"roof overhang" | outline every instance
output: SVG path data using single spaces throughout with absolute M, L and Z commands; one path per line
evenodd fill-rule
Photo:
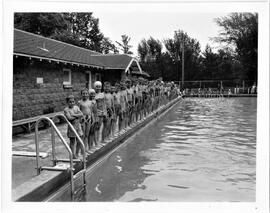
M 40 61 L 45 60 L 49 61 L 49 62 L 53 61 L 57 63 L 61 63 L 75 65 L 79 66 L 90 67 L 104 69 L 104 67 L 95 65 L 80 63 L 73 61 L 69 61 L 52 58 L 44 57 L 34 55 L 19 53 L 14 52 L 13 54 L 16 58 L 18 56 L 27 57 L 31 59 L 32 58 L 39 59 Z
M 125 72 L 126 74 L 134 61 L 137 65 L 139 69 L 140 73 L 142 73 L 142 70 L 138 61 L 136 58 L 132 58 L 125 70 Z

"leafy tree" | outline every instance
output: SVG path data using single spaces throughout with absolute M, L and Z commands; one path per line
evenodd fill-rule
M 132 54 L 134 53 L 130 51 L 130 47 L 131 49 L 132 47 L 129 43 L 131 39 L 130 37 L 126 35 L 122 35 L 121 38 L 122 39 L 121 42 L 116 41 L 116 42 L 121 50 L 124 54 Z
M 177 81 L 181 80 L 182 64 L 181 56 L 183 48 L 182 47 L 182 43 L 184 43 L 185 49 L 185 80 L 192 80 L 196 78 L 200 73 L 201 62 L 200 49 L 200 45 L 198 41 L 189 37 L 185 32 L 178 30 L 180 31 L 175 31 L 174 38 L 164 39 L 163 43 L 165 47 L 165 52 L 162 52 L 162 43 L 158 40 L 151 37 L 147 40 L 143 39 L 138 46 L 138 54 L 140 57 L 142 68 L 146 70 L 154 78 L 163 77 L 164 80 L 172 80 Z
M 102 52 L 105 44 L 108 46 L 108 39 L 106 39 L 102 33 L 99 28 L 99 19 L 93 17 L 93 13 L 88 13 L 15 13 L 14 20 L 14 24 L 15 28 L 21 29 L 33 33 L 42 35 L 46 37 L 50 37 L 55 39 L 82 47 L 90 49 L 95 51 Z
M 214 53 L 213 52 L 211 47 L 207 44 L 205 49 L 203 53 L 202 52 L 203 56 L 202 77 L 202 79 L 208 80 L 206 79 L 213 79 L 217 77 L 216 70 L 217 72 L 218 65 L 217 61 L 218 57 L 218 55 Z
M 156 78 L 164 76 L 163 75 L 163 66 L 164 64 L 161 58 L 162 52 L 162 43 L 158 40 L 153 39 L 155 38 L 150 37 L 148 40 L 144 39 L 139 43 L 138 48 L 138 52 L 142 65 L 143 69 L 146 69 L 150 75 Z
M 70 31 L 66 30 L 61 32 L 56 32 L 56 33 L 50 36 L 53 39 L 61 41 L 67 43 L 72 44 L 77 46 L 81 46 L 79 35 L 71 33 Z
M 157 59 L 161 56 L 162 48 L 162 44 L 159 40 L 155 40 L 155 39 L 151 37 L 147 40 L 144 39 L 139 43 L 138 48 L 138 53 L 141 60 L 142 61 L 152 61 Z
M 68 29 L 68 23 L 67 21 L 61 13 L 15 13 L 14 18 L 14 27 L 18 29 L 24 30 L 29 32 L 42 35 L 46 37 L 50 37 L 54 34 L 62 32 Z
M 178 81 L 180 80 L 181 72 L 179 71 L 182 67 L 182 63 L 185 63 L 185 80 L 194 80 L 196 76 L 197 76 L 200 69 L 200 43 L 195 39 L 188 36 L 184 31 L 180 30 L 174 32 L 174 38 L 170 39 L 165 39 L 164 42 L 167 51 L 172 58 L 173 63 L 174 62 L 175 66 L 174 70 L 175 76 Z M 182 61 L 182 52 L 184 48 L 184 61 Z
M 238 75 L 242 77 L 243 80 L 247 79 L 249 80 L 253 80 L 257 81 L 257 60 L 258 38 L 258 13 L 231 13 L 229 16 L 218 18 L 215 20 L 218 26 L 220 26 L 222 29 L 218 37 L 214 38 L 214 40 L 219 42 L 228 44 L 234 47 L 237 54 L 235 59 L 238 60 L 242 64 L 243 68 Z
M 64 13 L 65 19 L 69 21 L 70 24 L 69 29 L 72 34 L 79 38 L 79 43 L 81 47 L 87 48 L 96 51 L 101 52 L 101 47 L 104 36 L 101 32 L 99 28 L 99 19 L 93 17 L 91 12 L 89 13 Z
M 158 40 L 153 39 L 155 38 L 150 37 L 150 39 L 148 39 L 147 44 L 149 48 L 149 54 L 155 58 L 160 57 L 162 49 L 162 43 Z
M 232 54 L 228 51 L 225 50 L 227 49 L 220 49 L 216 55 L 217 55 L 217 69 L 215 78 L 218 79 L 232 80 L 236 78 L 233 68 L 235 62 L 234 62 Z

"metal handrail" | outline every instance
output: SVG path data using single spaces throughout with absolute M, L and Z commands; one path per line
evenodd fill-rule
M 73 132 L 74 134 L 75 132 L 76 137 L 78 140 L 82 148 L 83 152 L 83 169 L 86 170 L 86 153 L 85 146 L 83 142 L 77 132 L 73 126 L 68 120 L 65 115 L 61 114 L 59 114 L 55 115 L 52 119 L 52 122 L 55 118 L 59 117 L 63 118 L 67 123 L 69 127 L 70 127 Z M 86 182 L 85 177 L 85 173 L 84 176 L 84 185 Z
M 39 175 L 41 171 L 42 167 L 39 166 L 39 144 L 38 133 L 39 129 L 38 129 L 40 121 L 44 120 L 48 121 L 51 125 L 51 126 L 55 131 L 61 140 L 67 150 L 69 154 L 70 164 L 70 168 L 71 184 L 72 196 L 74 191 L 74 187 L 73 176 L 74 176 L 73 171 L 73 155 L 71 150 L 69 146 L 58 129 L 54 123 L 50 118 L 46 117 L 41 117 L 36 121 L 35 128 L 35 136 L 36 154 L 37 171 L 37 175 Z

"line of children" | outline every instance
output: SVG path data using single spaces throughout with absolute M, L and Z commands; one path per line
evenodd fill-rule
M 177 97 L 179 93 L 176 85 L 172 82 L 164 84 L 161 80 L 149 81 L 139 79 L 132 82 L 129 78 L 125 81 L 117 82 L 113 87 L 109 82 L 105 82 L 103 88 L 104 92 L 102 92 L 102 84 L 99 80 L 94 83 L 94 89 L 87 90 L 86 88 L 81 91 L 81 99 L 76 106 L 74 96 L 68 96 L 67 101 L 68 106 L 64 110 L 65 115 L 75 128 L 78 133 L 82 138 L 86 147 L 86 151 L 88 154 L 92 147 L 96 146 L 107 138 L 115 134 L 135 122 L 143 118 L 153 111 Z M 76 140 L 74 134 L 71 133 L 70 128 L 68 128 L 68 136 L 70 139 L 70 146 L 73 153 L 73 157 L 77 159 L 80 149 L 79 145 L 76 145 Z

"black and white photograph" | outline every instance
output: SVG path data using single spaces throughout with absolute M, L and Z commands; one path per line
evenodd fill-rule
M 2 116 L 6 122 L 2 122 L 2 131 L 6 142 L 1 145 L 9 161 L 2 160 L 2 180 L 9 192 L 5 195 L 10 207 L 36 204 L 35 208 L 46 208 L 44 204 L 58 204 L 66 211 L 82 210 L 87 206 L 98 212 L 103 204 L 107 207 L 102 212 L 115 212 L 107 206 L 116 202 L 120 205 L 131 202 L 135 208 L 123 210 L 130 212 L 164 212 L 168 208 L 157 209 L 165 203 L 172 212 L 180 212 L 182 207 L 176 207 L 172 204 L 195 208 L 192 203 L 205 205 L 201 210 L 208 212 L 219 205 L 225 205 L 224 209 L 219 208 L 216 212 L 229 209 L 250 212 L 263 212 L 269 210 L 269 22 L 269 1 L 240 3 L 234 7 L 234 2 L 221 3 L 205 2 L 184 3 L 178 2 L 103 3 L 79 2 L 31 2 L 20 3 L 14 1 L 6 6 L 4 25 L 4 64 L 3 87 Z M 148 203 L 156 210 L 144 208 Z M 3 168 L 9 175 L 4 177 Z

